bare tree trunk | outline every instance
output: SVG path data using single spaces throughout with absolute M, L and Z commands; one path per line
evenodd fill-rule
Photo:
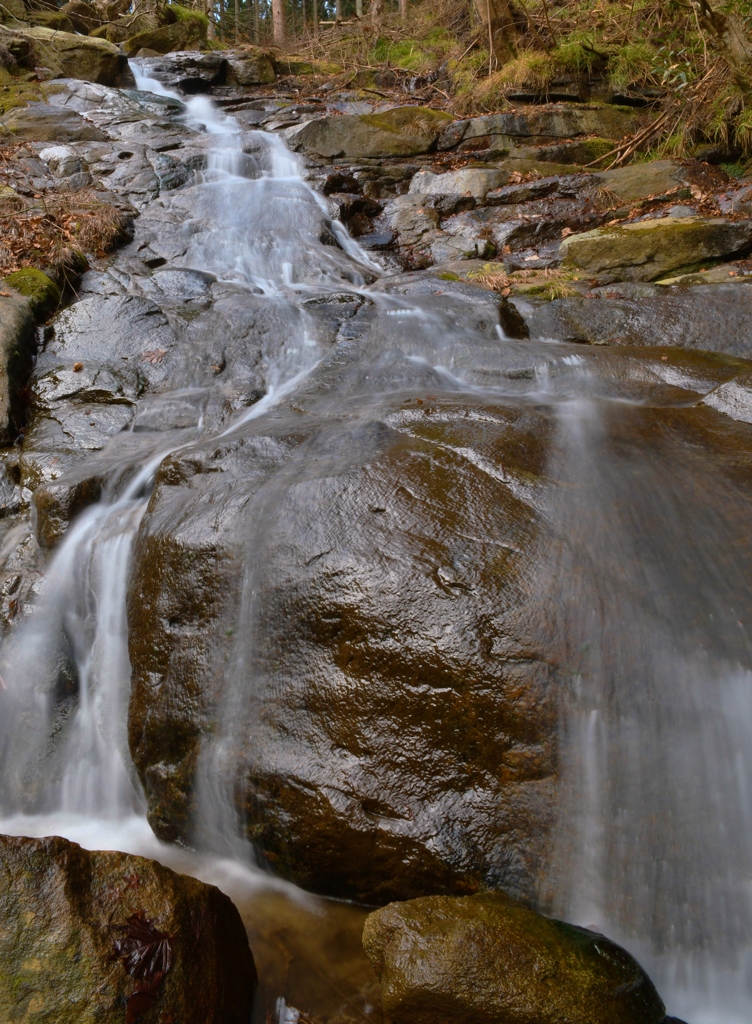
M 403 22 L 407 19 L 408 7 L 408 0 L 399 0 L 399 5 L 400 18 Z
M 312 0 L 313 14 L 313 26 L 314 38 L 318 38 L 319 30 L 319 25 L 318 4 L 319 0 Z
M 285 19 L 284 0 L 272 0 L 273 39 L 275 44 L 280 46 L 284 44 L 286 35 L 285 30 Z
M 360 20 L 363 16 L 363 0 L 356 0 L 356 17 Z
M 491 60 L 501 64 L 514 55 L 517 33 L 511 9 L 511 0 L 474 0 L 476 9 L 488 37 Z
M 335 0 L 335 21 L 339 21 L 341 18 L 341 0 Z
M 752 42 L 748 36 L 743 22 L 739 16 L 734 14 L 726 15 L 711 8 L 709 0 L 690 0 L 697 13 L 699 23 L 704 30 L 715 39 L 722 54 L 729 66 L 735 82 L 744 93 L 752 92 Z
M 239 0 L 234 0 L 234 28 L 235 44 L 237 45 L 239 41 Z
M 306 4 L 306 0 L 302 0 L 302 34 L 304 38 L 306 34 L 306 19 L 307 15 Z
M 385 0 L 371 0 L 371 18 L 373 26 L 376 30 L 380 29 L 383 22 L 384 12 Z
M 254 29 L 254 42 L 257 46 L 259 43 L 260 32 L 259 29 L 259 8 L 260 0 L 253 0 L 254 10 L 254 19 L 253 23 Z

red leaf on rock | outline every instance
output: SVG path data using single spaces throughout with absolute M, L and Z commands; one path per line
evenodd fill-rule
M 122 936 L 115 939 L 114 944 L 117 957 L 122 960 L 127 973 L 138 980 L 146 982 L 150 986 L 158 977 L 157 985 L 172 966 L 172 957 L 171 936 L 161 931 L 140 911 L 128 917 L 125 925 L 114 925 L 115 929 L 121 932 Z

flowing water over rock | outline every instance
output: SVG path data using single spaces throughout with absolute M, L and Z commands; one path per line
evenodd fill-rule
M 743 1024 L 752 1005 L 749 816 L 750 553 L 744 545 L 752 460 L 752 428 L 702 402 L 739 378 L 747 363 L 656 349 L 607 350 L 507 337 L 510 309 L 496 293 L 426 272 L 387 276 L 331 216 L 327 201 L 304 182 L 302 163 L 271 132 L 247 132 L 200 95 L 185 102 L 136 69 L 138 103 L 169 112 L 168 133 L 189 149 L 200 178 L 144 199 L 132 245 L 84 280 L 82 300 L 58 317 L 34 375 L 40 409 L 21 455 L 41 544 L 52 551 L 34 611 L 12 631 L 2 651 L 0 831 L 36 835 L 57 831 L 83 843 L 146 853 L 226 887 L 250 922 L 267 995 L 332 1014 L 332 994 L 317 991 L 324 967 L 332 990 L 357 991 L 359 1014 L 373 1011 L 373 979 L 354 946 L 362 912 L 316 901 L 264 869 L 319 893 L 367 902 L 496 886 L 583 925 L 595 925 L 640 955 L 670 1009 L 696 1024 Z M 117 94 L 70 92 L 95 123 L 112 125 Z M 295 979 L 273 959 L 274 918 L 283 920 Z

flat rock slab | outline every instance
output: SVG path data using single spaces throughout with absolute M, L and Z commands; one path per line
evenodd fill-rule
M 87 141 L 105 141 L 108 137 L 102 130 L 87 120 L 74 110 L 42 103 L 34 103 L 22 108 L 15 108 L 4 118 L 4 126 L 17 138 L 42 142 L 65 143 Z
M 636 130 L 643 117 L 632 109 L 607 105 L 560 105 L 533 106 L 474 118 L 452 124 L 444 131 L 439 142 L 439 149 L 446 150 L 458 147 L 462 149 L 501 148 L 505 139 L 527 139 L 536 141 L 566 139 L 584 135 L 593 135 L 614 141 Z
M 560 250 L 566 267 L 576 268 L 591 274 L 607 273 L 615 280 L 634 281 L 653 281 L 679 268 L 698 264 L 706 260 L 728 257 L 748 251 L 752 243 L 752 221 L 729 221 L 718 218 L 691 217 L 668 217 L 601 228 L 569 237 L 561 243 Z
M 409 106 L 393 108 L 379 114 L 328 116 L 311 120 L 283 132 L 290 147 L 323 157 L 371 158 L 416 155 L 429 152 L 436 143 L 440 133 L 452 119 L 451 115 L 425 107 Z
M 381 979 L 385 1013 L 399 1024 L 542 1024 L 662 1024 L 666 1010 L 650 979 L 628 952 L 597 933 L 539 915 L 498 892 L 462 898 L 427 897 L 389 905 L 367 917 L 362 944 Z
M 595 290 L 590 297 L 568 297 L 549 302 L 537 302 L 514 298 L 513 303 L 527 323 L 531 339 L 553 338 L 605 345 L 673 346 L 690 350 L 703 350 L 752 359 L 752 339 L 749 328 L 752 317 L 752 285 L 729 284 L 690 287 L 628 286 L 615 285 Z
M 0 1005 L 4 1019 L 26 1024 L 121 1024 L 143 1013 L 143 1022 L 177 1020 L 184 1024 L 245 1024 L 250 1019 L 256 973 L 245 930 L 235 906 L 218 888 L 178 874 L 153 861 L 116 852 L 91 853 L 62 838 L 35 839 L 0 836 Z M 137 963 L 149 992 L 137 993 Z M 132 949 L 130 969 L 125 955 Z
M 489 192 L 505 185 L 509 179 L 509 172 L 498 169 L 466 168 L 457 171 L 440 174 L 434 174 L 428 171 L 421 171 L 413 177 L 408 191 L 413 194 L 432 195 L 459 195 L 468 194 L 477 199 L 483 199 Z

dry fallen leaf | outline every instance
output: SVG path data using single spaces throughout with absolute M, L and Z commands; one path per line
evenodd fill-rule
M 144 361 L 152 365 L 156 365 L 161 363 L 168 350 L 158 349 L 145 352 L 142 357 Z
M 83 370 L 84 366 L 84 364 L 80 362 L 76 362 L 73 366 L 73 371 L 75 372 L 79 372 Z
M 569 237 L 572 233 L 573 235 L 573 229 L 569 227 L 565 227 L 561 232 L 561 237 L 564 238 Z

